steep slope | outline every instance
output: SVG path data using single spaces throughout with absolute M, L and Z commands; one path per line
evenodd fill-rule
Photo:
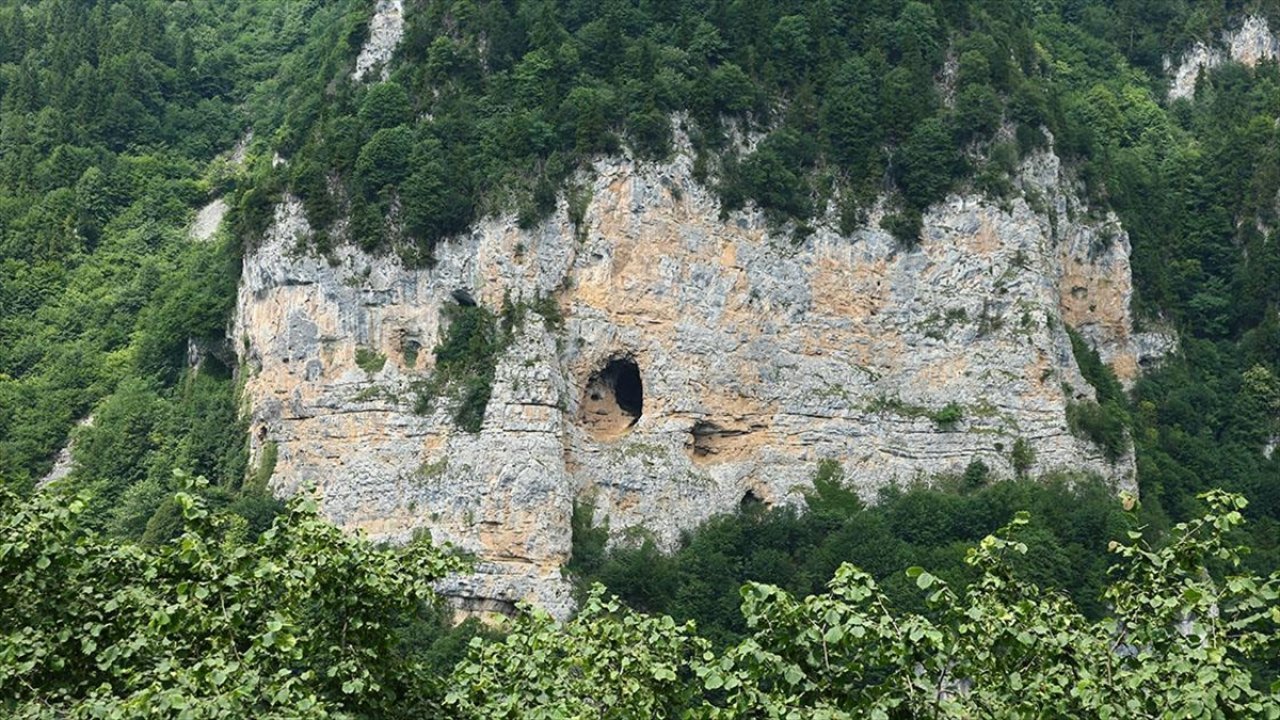
M 796 503 L 821 459 L 838 459 L 866 497 L 883 485 L 962 469 L 977 458 L 1002 472 L 1094 471 L 1131 490 L 1135 483 L 1132 454 L 1108 462 L 1102 451 L 1067 430 L 1067 405 L 1094 397 L 1073 358 L 1065 327 L 1074 325 L 1095 341 L 1123 377 L 1133 377 L 1140 363 L 1130 324 L 1128 239 L 1112 216 L 1090 217 L 1053 155 L 1040 152 L 1024 163 L 1019 178 L 1023 196 L 1002 207 L 974 195 L 955 195 L 928 213 L 920 247 L 907 251 L 880 229 L 865 229 L 848 236 L 823 228 L 799 245 L 770 235 L 760 212 L 735 212 L 722 222 L 717 200 L 691 177 L 691 159 L 682 153 L 669 165 L 602 160 L 584 180 L 592 197 L 576 227 L 564 202 L 551 219 L 525 232 L 508 215 L 482 221 L 466 236 L 438 246 L 436 267 L 417 271 L 344 245 L 334 264 L 300 250 L 309 231 L 299 202 L 289 199 L 277 208 L 271 232 L 245 259 L 234 337 L 245 364 L 255 450 L 274 454 L 277 492 L 314 486 L 334 522 L 398 540 L 421 528 L 478 556 L 478 573 L 447 588 L 464 607 L 495 610 L 525 599 L 563 613 L 569 606 L 560 570 L 570 554 L 570 516 L 575 501 L 590 502 L 616 535 L 641 527 L 670 548 L 681 531 L 747 500 Z M 475 434 L 457 428 L 446 400 L 424 415 L 414 413 L 416 390 L 433 372 L 430 350 L 445 338 L 448 306 L 474 301 L 492 310 L 553 297 L 564 326 L 525 312 L 498 361 L 482 426 Z

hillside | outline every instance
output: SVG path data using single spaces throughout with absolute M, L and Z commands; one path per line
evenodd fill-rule
M 963 2 L 799 0 L 544 2 L 397 0 L 190 2 L 0 3 L 0 481 L 12 519 L 68 509 L 65 532 L 164 564 L 166 549 L 208 511 L 230 548 L 296 516 L 283 501 L 305 495 L 334 526 L 407 547 L 425 536 L 466 556 L 467 569 L 432 555 L 432 585 L 461 616 L 520 616 L 527 602 L 564 621 L 587 602 L 586 622 L 633 615 L 589 599 L 588 583 L 602 579 L 630 608 L 697 622 L 718 652 L 744 652 L 767 611 L 738 613 L 743 582 L 773 582 L 796 597 L 822 592 L 843 561 L 862 566 L 896 606 L 941 623 L 903 568 L 922 564 L 955 589 L 1005 571 L 965 561 L 967 549 L 1029 509 L 1032 530 L 1013 570 L 1064 596 L 1099 633 L 1114 603 L 1103 596 L 1117 541 L 1140 529 L 1156 549 L 1217 504 L 1231 508 L 1230 537 L 1250 547 L 1239 567 L 1263 577 L 1280 569 L 1280 252 L 1280 7 L 1273 2 Z M 449 670 L 465 651 L 433 614 L 405 642 Z M 1260 689 L 1276 670 L 1265 660 L 1241 671 Z M 329 536 L 312 536 L 337 558 L 362 551 Z M 485 715 L 487 699 L 457 696 L 449 707 Z M 690 630 L 670 647 L 702 648 Z M 1139 579 L 1105 597 L 1135 597 Z M 868 587 L 843 574 L 847 594 Z M 707 684 L 712 706 L 730 696 Z

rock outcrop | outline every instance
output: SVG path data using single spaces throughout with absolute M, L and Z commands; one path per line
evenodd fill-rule
M 1185 52 L 1176 62 L 1171 58 L 1165 58 L 1164 64 L 1165 72 L 1173 77 L 1169 92 L 1169 100 L 1194 96 L 1196 82 L 1201 73 L 1212 69 L 1228 61 L 1238 62 L 1252 67 L 1263 61 L 1280 59 L 1280 38 L 1271 32 L 1266 19 L 1258 16 L 1246 17 L 1239 28 L 1223 32 L 1220 46 L 1211 46 L 1203 42 L 1198 42 Z
M 206 242 L 212 239 L 220 227 L 229 209 L 225 200 L 221 198 L 216 198 L 199 209 L 188 231 L 190 239 L 197 242 Z
M 849 236 L 822 227 L 800 244 L 771 234 L 761 212 L 738 212 L 721 222 L 715 196 L 693 180 L 689 156 L 658 166 L 619 160 L 599 163 L 584 181 L 593 196 L 578 227 L 563 205 L 551 219 L 526 232 L 509 216 L 485 219 L 467 235 L 439 245 L 434 269 L 407 269 L 393 256 L 369 256 L 347 245 L 326 260 L 300 250 L 309 231 L 299 201 L 280 204 L 269 234 L 245 259 L 233 340 L 245 368 L 255 456 L 272 447 L 275 490 L 285 494 L 307 488 L 337 524 L 396 541 L 424 529 L 478 557 L 477 573 L 451 580 L 444 589 L 465 609 L 494 611 L 526 599 L 563 615 L 571 606 L 560 568 L 569 559 L 573 503 L 589 501 L 615 534 L 640 526 L 669 548 L 683 531 L 748 499 L 774 503 L 798 502 L 820 460 L 837 459 L 859 492 L 871 498 L 879 487 L 962 470 L 975 458 L 1011 477 L 1015 444 L 1034 450 L 1030 473 L 1090 470 L 1132 489 L 1133 458 L 1110 464 L 1100 450 L 1067 431 L 1066 406 L 1093 397 L 1073 358 L 1065 324 L 1080 328 L 1124 378 L 1138 372 L 1139 343 L 1129 330 L 1129 240 L 1113 216 L 1092 217 L 1075 197 L 1054 155 L 1040 154 L 1026 162 L 1019 180 L 1024 195 L 1001 206 L 973 195 L 955 195 L 926 215 L 920 246 L 907 251 L 874 224 Z M 445 330 L 445 308 L 460 298 L 491 308 L 552 298 L 564 320 L 559 327 L 528 311 L 499 360 L 481 430 L 472 434 L 456 427 L 446 401 L 424 416 L 414 412 L 416 389 L 433 372 L 433 353 Z
M 92 427 L 94 419 L 92 415 L 88 415 L 78 421 L 67 441 L 55 457 L 53 465 L 49 472 L 38 481 L 35 487 L 42 488 L 66 478 L 75 470 L 74 456 L 76 441 L 76 429 L 87 427 Z
M 357 81 L 373 79 L 386 80 L 389 75 L 389 63 L 404 34 L 403 0 L 377 0 L 372 17 L 369 21 L 366 40 L 357 58 L 352 78 Z

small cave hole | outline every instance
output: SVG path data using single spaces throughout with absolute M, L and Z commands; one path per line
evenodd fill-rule
M 689 444 L 689 448 L 694 458 L 705 458 L 720 452 L 715 441 L 723 430 L 716 423 L 701 420 L 696 422 L 691 431 L 691 440 Z
M 631 428 L 641 417 L 643 410 L 643 384 L 638 366 L 634 360 L 629 358 L 615 358 L 607 362 L 604 367 L 591 375 L 587 382 L 581 407 L 581 420 L 585 427 L 596 436 L 606 437 L 618 434 Z
M 729 462 L 742 459 L 751 454 L 758 445 L 752 435 L 757 432 L 765 430 L 765 426 L 759 423 L 745 423 L 731 420 L 729 427 L 707 420 L 697 420 L 690 431 L 690 436 L 686 443 L 686 449 L 691 459 L 699 463 Z
M 740 501 L 739 506 L 740 511 L 746 513 L 757 512 L 764 508 L 765 504 L 763 500 L 752 488 L 745 492 Z

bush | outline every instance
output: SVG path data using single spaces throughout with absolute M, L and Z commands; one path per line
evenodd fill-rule
M 1086 438 L 1104 450 L 1105 457 L 1111 462 L 1115 462 L 1127 452 L 1129 446 L 1127 429 L 1128 421 L 1127 411 L 1113 402 L 1102 405 L 1094 401 L 1068 402 L 1066 414 L 1069 429 L 1076 436 Z
M 941 429 L 951 429 L 960 421 L 964 418 L 965 412 L 963 407 L 953 402 L 940 409 L 931 413 L 930 416 L 934 423 Z
M 420 413 L 430 412 L 438 395 L 448 394 L 456 398 L 451 416 L 458 427 L 468 432 L 478 432 L 482 427 L 487 404 L 490 398 L 493 378 L 499 356 L 505 348 L 508 337 L 499 326 L 498 318 L 484 307 L 459 305 L 446 308 L 448 327 L 440 343 L 435 349 L 436 366 L 433 377 L 419 387 L 415 410 Z
M 435 598 L 429 582 L 463 566 L 421 540 L 400 548 L 375 548 L 362 538 L 344 533 L 318 516 L 314 506 L 298 498 L 272 522 L 270 530 L 246 537 L 244 519 L 210 511 L 196 480 L 163 504 L 163 530 L 156 522 L 155 543 L 123 546 L 82 528 L 83 499 L 43 493 L 23 502 L 0 488 L 0 558 L 0 627 L 20 629 L 20 644 L 7 637 L 0 667 L 0 710 L 18 717 L 73 716 L 92 706 L 94 716 L 124 719 L 194 707 L 204 716 L 276 717 L 284 707 L 289 717 L 363 716 L 415 717 L 435 715 L 423 706 L 417 670 L 398 644 L 395 629 L 417 617 Z
M 372 374 L 381 371 L 385 365 L 387 358 L 386 356 L 372 349 L 364 347 L 358 347 L 355 352 L 355 361 L 356 365 L 366 372 Z
M 910 249 L 918 246 L 921 240 L 923 221 L 920 212 L 912 209 L 907 209 L 899 212 L 885 215 L 881 220 L 880 224 L 881 228 L 887 231 L 903 246 Z
M 1010 460 L 1012 466 L 1017 476 L 1021 478 L 1026 476 L 1035 463 L 1035 454 L 1034 449 L 1031 445 L 1025 438 L 1020 437 L 1015 440 L 1011 449 Z

